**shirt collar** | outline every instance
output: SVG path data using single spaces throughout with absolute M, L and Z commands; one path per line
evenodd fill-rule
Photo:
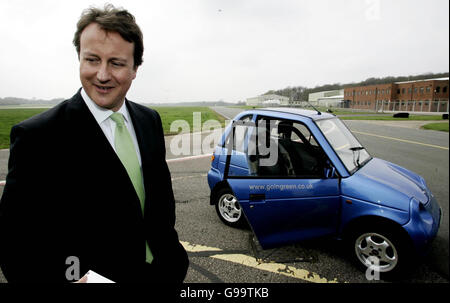
M 112 110 L 106 109 L 99 106 L 89 97 L 83 88 L 81 90 L 81 95 L 86 104 L 96 120 L 98 124 L 100 124 L 110 117 L 110 115 L 114 113 Z M 130 123 L 130 119 L 128 111 L 124 101 L 121 107 L 117 112 L 121 113 L 124 117 L 126 123 Z

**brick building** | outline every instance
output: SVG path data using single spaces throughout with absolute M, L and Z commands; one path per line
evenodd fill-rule
M 449 112 L 449 77 L 446 78 L 430 79 L 413 81 L 397 82 L 386 84 L 371 85 L 367 86 L 351 87 L 344 89 L 344 100 L 347 100 L 351 108 L 371 110 L 379 111 L 383 110 L 390 111 L 413 111 L 436 112 Z

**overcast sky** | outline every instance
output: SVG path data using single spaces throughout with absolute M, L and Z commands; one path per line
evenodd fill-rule
M 280 89 L 290 86 L 316 87 L 323 84 L 357 82 L 372 77 L 414 75 L 429 72 L 449 72 L 449 0 L 203 0 L 154 0 L 138 1 L 107 1 L 125 8 L 134 14 L 144 34 L 144 61 L 128 94 L 129 99 L 139 102 L 223 101 L 236 102 L 262 94 L 271 89 Z M 72 43 L 76 23 L 83 9 L 93 5 L 102 7 L 105 1 L 42 1 L 0 0 L 0 97 L 16 97 L 46 99 L 71 97 L 80 86 L 77 55 Z

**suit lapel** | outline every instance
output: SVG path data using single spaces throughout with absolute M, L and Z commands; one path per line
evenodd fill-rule
M 76 138 L 78 145 L 86 147 L 93 157 L 102 162 L 107 162 L 113 166 L 119 166 L 120 160 L 115 153 L 109 142 L 92 114 L 82 98 L 80 93 L 77 93 L 69 106 L 70 117 L 69 120 L 70 126 L 73 132 L 73 138 Z

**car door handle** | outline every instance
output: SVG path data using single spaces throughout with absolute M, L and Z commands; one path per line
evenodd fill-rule
M 249 197 L 249 201 L 264 201 L 265 199 L 265 194 L 250 194 Z

